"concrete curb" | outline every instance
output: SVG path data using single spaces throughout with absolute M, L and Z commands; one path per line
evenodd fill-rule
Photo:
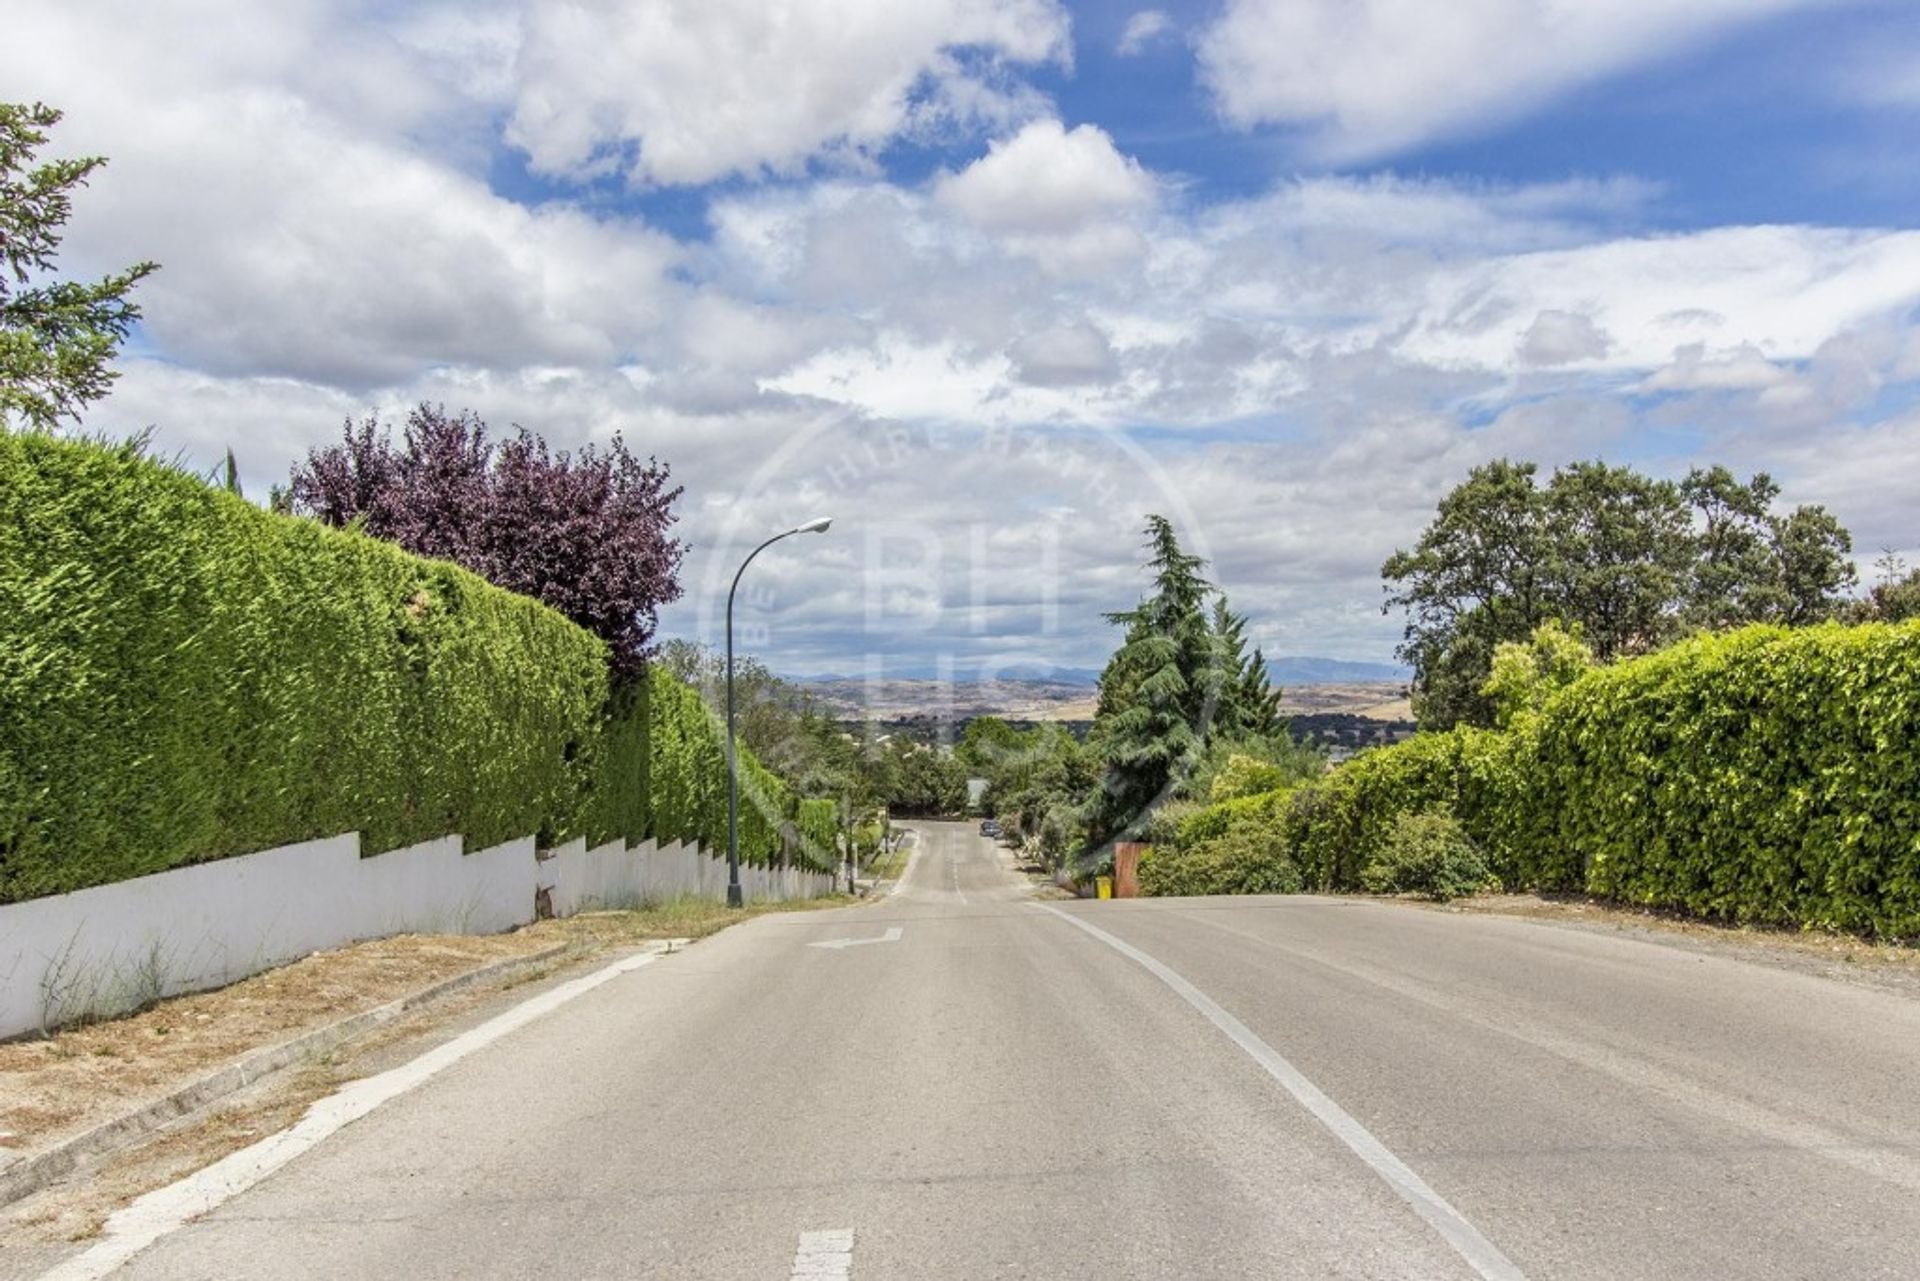
M 87 1158 L 110 1154 L 168 1123 L 292 1064 L 318 1057 L 340 1043 L 409 1012 L 482 983 L 557 959 L 572 950 L 564 944 L 519 957 L 509 958 L 460 973 L 379 1006 L 250 1053 L 223 1068 L 179 1088 L 127 1114 L 88 1129 L 46 1150 L 0 1170 L 0 1207 L 40 1191 L 75 1170 Z

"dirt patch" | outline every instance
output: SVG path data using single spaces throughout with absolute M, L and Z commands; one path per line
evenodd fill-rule
M 1872 941 L 1853 936 L 1820 931 L 1796 931 L 1750 926 L 1731 926 L 1581 896 L 1501 894 L 1434 904 L 1402 900 L 1426 910 L 1513 916 L 1592 930 L 1633 933 L 1669 944 L 1920 996 L 1920 947 Z
M 376 1006 L 478 966 L 553 945 L 528 931 L 496 936 L 401 936 L 319 953 L 221 989 L 168 1000 L 128 1017 L 65 1029 L 47 1038 L 0 1045 L 0 1143 L 14 1150 L 34 1150 L 117 1115 L 215 1069 L 245 1053 Z

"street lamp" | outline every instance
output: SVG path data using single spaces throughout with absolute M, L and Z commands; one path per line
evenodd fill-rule
M 754 549 L 739 566 L 730 587 L 726 609 L 726 652 L 727 760 L 729 795 L 728 824 L 728 859 L 729 879 L 726 903 L 734 909 L 745 905 L 740 878 L 738 842 L 738 787 L 734 703 L 733 610 L 734 594 L 747 567 L 759 553 L 775 542 L 794 534 L 827 532 L 832 518 L 819 517 L 771 537 Z

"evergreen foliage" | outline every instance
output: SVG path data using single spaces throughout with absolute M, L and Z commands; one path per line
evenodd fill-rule
M 54 893 L 356 829 L 370 854 L 457 831 L 473 848 L 532 833 L 547 845 L 580 836 L 679 837 L 725 848 L 725 768 L 719 736 L 695 693 L 665 676 L 638 689 L 611 689 L 605 644 L 543 605 L 497 588 L 450 563 L 420 559 L 377 539 L 263 511 L 201 480 L 142 458 L 138 450 L 0 432 L 0 902 Z M 786 793 L 754 760 L 742 759 L 752 805 L 743 805 L 743 854 L 760 862 L 779 854 Z
M 132 288 L 158 267 L 146 261 L 90 284 L 48 280 L 71 208 L 72 193 L 106 162 L 99 156 L 35 164 L 36 155 L 63 114 L 45 105 L 0 104 L 0 427 L 12 419 L 32 429 L 49 430 L 106 395 L 117 376 L 108 365 L 140 315 L 139 307 L 127 300 Z
M 1391 829 L 1385 847 L 1362 869 L 1362 883 L 1369 892 L 1380 894 L 1412 894 L 1442 902 L 1476 893 L 1486 886 L 1490 875 L 1484 859 L 1452 815 L 1443 810 L 1399 815 Z
M 1364 870 L 1393 848 L 1401 819 L 1442 809 L 1451 814 L 1497 878 L 1509 887 L 1582 892 L 1724 920 L 1847 930 L 1895 938 L 1920 938 L 1920 636 L 1918 620 L 1899 624 L 1756 626 L 1690 638 L 1653 655 L 1587 671 L 1502 733 L 1462 726 L 1363 754 L 1317 782 L 1201 809 L 1180 822 L 1167 857 L 1205 845 L 1250 813 L 1278 834 L 1309 885 L 1338 891 L 1362 887 Z
M 1150 514 L 1145 527 L 1153 590 L 1132 610 L 1108 615 L 1109 621 L 1125 629 L 1123 641 L 1102 672 L 1095 721 L 1088 740 L 1102 767 L 1101 783 L 1085 807 L 1086 824 L 1094 844 L 1138 835 L 1157 807 L 1180 791 L 1203 761 L 1210 744 L 1271 734 L 1279 727 L 1278 692 L 1268 685 L 1263 656 L 1245 651 L 1244 618 L 1233 613 L 1204 576 L 1205 560 L 1184 551 L 1169 520 Z

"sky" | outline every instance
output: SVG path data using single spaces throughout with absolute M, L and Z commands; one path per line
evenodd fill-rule
M 1098 666 L 1116 640 L 1104 616 L 1142 592 L 1140 525 L 1149 511 L 1170 516 L 1268 653 L 1388 660 L 1401 622 L 1383 609 L 1379 567 L 1475 464 L 1504 455 L 1553 465 L 1596 456 L 1672 477 L 1708 461 L 1776 476 L 1788 503 L 1825 503 L 1852 530 L 1864 574 L 1884 548 L 1920 559 L 1920 20 L 1911 0 L 1214 0 L 1153 6 L 1037 0 L 275 0 L 10 0 L 0 67 L 5 96 L 63 107 L 53 152 L 110 157 L 75 207 L 62 270 L 90 274 L 157 259 L 114 395 L 88 412 L 84 429 L 118 435 L 150 427 L 159 450 L 210 471 L 229 448 L 256 498 L 352 419 L 436 402 L 573 447 L 618 433 L 681 482 L 685 597 L 662 614 L 665 633 L 717 641 L 729 578 L 759 540 L 820 514 L 835 527 L 767 550 L 741 585 L 738 642 L 784 672 L 856 674 Z

